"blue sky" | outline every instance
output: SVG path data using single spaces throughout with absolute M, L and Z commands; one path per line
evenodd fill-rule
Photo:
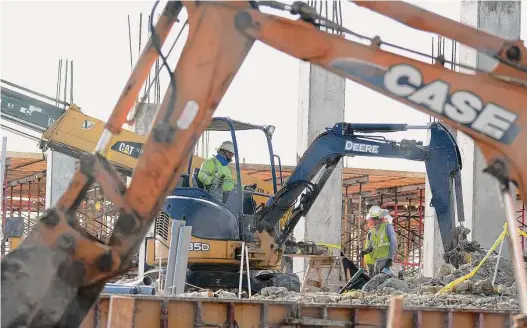
M 102 120 L 107 119 L 130 72 L 130 64 L 127 16 L 131 15 L 133 51 L 133 61 L 137 60 L 138 46 L 139 12 L 143 12 L 143 46 L 146 39 L 146 18 L 150 13 L 154 1 L 4 1 L 0 4 L 1 20 L 1 78 L 54 97 L 56 90 L 57 70 L 59 58 L 74 60 L 74 101 L 87 114 Z M 214 116 L 229 116 L 234 119 L 261 124 L 271 124 L 276 126 L 274 141 L 275 152 L 281 156 L 284 164 L 294 165 L 296 160 L 296 123 L 298 108 L 298 85 L 299 61 L 260 43 L 256 43 L 217 110 Z M 347 80 L 345 117 L 347 122 L 386 122 L 420 124 L 428 122 L 428 116 Z M 343 2 L 344 25 L 351 30 L 372 37 L 378 34 L 383 40 L 430 54 L 433 35 L 409 28 L 382 16 L 348 2 Z M 244 132 L 240 139 L 240 157 L 251 163 L 267 163 L 268 159 L 264 139 L 260 133 L 248 138 Z M 353 158 L 348 161 L 348 166 L 419 171 L 424 171 L 424 164 L 400 160 Z M 429 10 L 456 20 L 460 19 L 460 1 L 419 1 L 414 3 Z M 8 151 L 38 151 L 36 143 L 4 131 L 8 138 Z M 410 138 L 425 141 L 425 131 L 389 134 L 392 139 Z M 186 38 L 182 38 L 169 60 L 173 68 Z M 226 135 L 211 134 L 211 151 L 224 139 Z M 179 29 L 179 24 L 171 33 L 164 49 L 167 51 Z M 162 92 L 167 89 L 167 73 L 163 71 L 161 76 Z M 165 5 L 161 1 L 157 13 Z M 450 54 L 450 42 L 445 53 Z M 522 28 L 522 39 L 526 34 Z

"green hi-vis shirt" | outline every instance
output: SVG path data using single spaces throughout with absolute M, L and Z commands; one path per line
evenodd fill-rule
M 203 162 L 199 171 L 198 178 L 203 184 L 207 190 L 212 186 L 218 183 L 219 178 L 223 175 L 225 175 L 222 191 L 229 192 L 235 187 L 235 182 L 232 176 L 232 172 L 229 166 L 223 166 L 219 160 L 215 157 L 212 157 Z

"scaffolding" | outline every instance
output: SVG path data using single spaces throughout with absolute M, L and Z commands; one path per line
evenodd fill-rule
M 413 276 L 420 273 L 421 262 L 422 262 L 424 204 L 424 184 L 418 184 L 379 189 L 366 192 L 361 191 L 353 194 L 345 193 L 343 200 L 343 222 L 342 245 L 344 254 L 356 263 L 360 263 L 359 254 L 363 248 L 368 228 L 366 222 L 367 211 L 371 205 L 378 205 L 387 211 L 393 218 L 393 223 L 398 242 L 398 247 L 394 261 L 395 265 L 400 266 L 403 276 Z M 365 188 L 361 182 L 359 189 Z
M 2 240 L 0 246 L 0 255 L 3 256 L 9 252 L 9 234 L 6 235 L 6 228 L 11 221 L 23 222 L 22 238 L 25 238 L 45 210 L 46 190 L 46 175 L 47 163 L 43 154 L 8 153 L 5 163 L 3 192 L 2 197 Z M 87 192 L 86 196 L 76 211 L 77 222 L 91 235 L 103 243 L 107 243 L 118 215 L 116 206 L 104 197 L 98 184 L 94 184 Z M 121 174 L 121 180 L 126 184 L 126 177 Z
M 397 238 L 398 246 L 394 262 L 404 277 L 417 276 L 422 273 L 424 229 L 424 215 L 425 211 L 424 200 L 424 185 L 401 186 L 390 189 L 379 189 L 366 192 L 361 191 L 357 193 L 349 194 L 349 185 L 345 187 L 343 200 L 342 237 L 342 247 L 345 255 L 356 263 L 360 263 L 359 254 L 363 248 L 367 231 L 366 219 L 368 207 L 378 204 L 381 208 L 389 210 L 389 214 L 393 217 L 393 223 Z M 517 219 L 520 229 L 527 232 L 526 215 L 526 206 L 518 193 L 517 198 Z M 527 240 L 522 235 L 521 240 L 523 252 L 527 255 Z M 366 189 L 368 185 L 360 184 L 359 189 Z
M 349 168 L 345 168 L 343 176 L 342 228 L 341 245 L 343 253 L 356 263 L 359 263 L 359 254 L 363 247 L 367 232 L 366 215 L 370 206 L 377 205 L 388 210 L 392 218 L 398 242 L 395 264 L 406 277 L 420 274 L 423 260 L 423 251 L 425 200 L 425 192 L 424 173 Z M 5 221 L 15 218 L 23 218 L 25 236 L 45 210 L 46 178 L 46 161 L 43 154 L 7 153 L 2 202 L 2 240 L 0 251 L 2 256 L 9 252 L 9 243 L 4 234 Z M 98 185 L 94 183 L 77 210 L 77 218 L 80 225 L 88 232 L 103 243 L 107 242 L 119 213 L 111 202 L 104 197 Z M 263 165 L 243 164 L 241 169 L 245 173 L 266 181 L 271 179 L 270 167 Z M 526 214 L 526 205 L 518 194 L 517 201 L 517 219 L 520 229 L 527 232 Z M 284 181 L 292 171 L 294 167 L 282 166 Z M 521 240 L 523 252 L 527 253 L 527 240 L 523 236 Z M 126 184 L 126 177 L 121 175 L 122 182 Z

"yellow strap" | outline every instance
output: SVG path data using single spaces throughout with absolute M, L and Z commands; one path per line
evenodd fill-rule
M 455 286 L 473 277 L 488 258 L 500 244 L 508 233 L 507 228 L 507 222 L 504 225 L 503 231 L 493 245 L 486 255 L 474 269 L 470 273 L 451 282 L 438 291 L 437 294 L 443 294 L 447 292 L 452 290 Z M 527 233 L 519 229 L 518 230 L 519 234 L 527 238 Z

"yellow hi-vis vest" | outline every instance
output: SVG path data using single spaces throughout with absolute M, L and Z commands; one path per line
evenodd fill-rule
M 373 251 L 372 254 L 374 260 L 381 259 L 388 257 L 389 253 L 390 242 L 388 237 L 386 233 L 386 228 L 388 223 L 381 223 L 377 230 L 374 228 L 371 230 L 372 234 Z
M 212 157 L 203 162 L 199 171 L 198 178 L 208 190 L 213 183 L 217 182 L 221 175 L 225 175 L 224 182 L 222 187 L 223 191 L 230 191 L 234 189 L 235 183 L 234 179 L 233 179 L 231 170 L 229 166 L 223 166 L 220 162 L 216 157 Z
M 371 253 L 364 255 L 364 261 L 365 265 L 374 265 L 374 260 Z M 366 249 L 370 246 L 370 242 L 372 231 L 370 228 L 366 237 L 364 245 L 364 249 Z

